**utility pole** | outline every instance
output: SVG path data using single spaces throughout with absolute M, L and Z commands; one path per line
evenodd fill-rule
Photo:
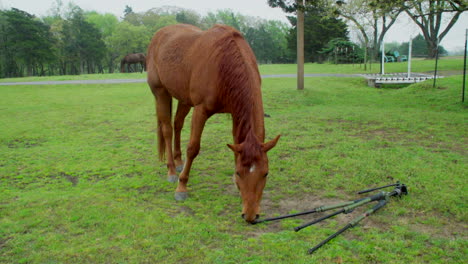
M 298 6 L 297 13 L 297 65 L 298 69 L 297 74 L 297 89 L 299 90 L 303 90 L 304 88 L 304 14 L 305 0 L 295 0 L 298 2 L 296 2 Z

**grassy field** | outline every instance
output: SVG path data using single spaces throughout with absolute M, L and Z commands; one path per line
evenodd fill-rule
M 239 195 L 232 182 L 233 158 L 225 143 L 232 143 L 230 121 L 226 115 L 218 115 L 209 120 L 203 134 L 201 152 L 194 164 L 190 183 L 190 198 L 184 202 L 174 202 L 173 193 L 176 186 L 166 181 L 166 167 L 157 158 L 153 99 L 146 84 L 19 86 L 0 86 L 1 133 L 0 138 L 0 263 L 464 263 L 468 254 L 467 225 L 467 107 L 460 103 L 461 76 L 440 79 L 436 88 L 430 83 L 421 83 L 401 89 L 377 89 L 368 87 L 361 78 L 306 78 L 305 91 L 296 91 L 294 79 L 264 79 L 263 86 L 265 112 L 272 116 L 265 120 L 267 139 L 282 133 L 278 146 L 269 152 L 270 172 L 262 204 L 262 217 L 307 210 L 320 205 L 356 199 L 358 190 L 401 181 L 409 186 L 409 195 L 400 199 L 394 199 L 383 209 L 311 255 L 306 254 L 307 250 L 343 226 L 363 210 L 340 216 L 296 233 L 292 228 L 323 214 L 267 224 L 248 225 L 240 218 L 241 208 Z M 188 138 L 189 118 L 182 136 L 185 145 Z
M 146 72 L 141 73 L 127 73 L 97 74 L 70 75 L 60 76 L 33 77 L 15 78 L 8 78 L 0 79 L 0 82 L 16 82 L 39 81 L 46 81 L 50 80 L 54 81 L 69 80 L 88 80 L 121 79 L 141 79 L 146 78 Z M 325 64 L 309 63 L 305 63 L 304 70 L 306 74 L 340 74 L 344 73 L 353 74 L 376 73 L 380 73 L 380 63 L 374 63 L 365 70 L 363 65 L 355 64 L 339 64 L 339 65 L 324 63 Z M 439 75 L 443 75 L 462 74 L 463 66 L 463 58 L 457 57 L 444 57 L 439 60 L 438 67 Z M 261 74 L 295 74 L 297 70 L 297 64 L 265 64 L 259 66 Z M 435 68 L 435 60 L 421 59 L 414 59 L 412 62 L 412 72 L 423 73 L 433 73 Z M 385 73 L 399 73 L 408 71 L 408 62 L 399 62 L 395 63 L 385 63 Z

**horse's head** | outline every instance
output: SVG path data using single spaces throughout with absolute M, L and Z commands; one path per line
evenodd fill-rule
M 276 138 L 266 143 L 260 143 L 255 138 L 255 142 L 245 142 L 233 145 L 228 144 L 228 147 L 235 153 L 236 159 L 236 165 L 235 182 L 240 192 L 243 203 L 242 217 L 249 223 L 253 223 L 258 218 L 260 211 L 260 203 L 262 196 L 263 190 L 265 186 L 269 170 L 268 163 L 267 152 L 275 146 L 280 137 L 279 134 Z

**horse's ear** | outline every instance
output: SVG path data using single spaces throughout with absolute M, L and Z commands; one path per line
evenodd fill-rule
M 236 153 L 240 153 L 242 148 L 241 149 L 241 144 L 227 144 L 227 145 L 232 151 Z
M 270 150 L 274 147 L 275 147 L 281 135 L 276 136 L 273 140 L 272 140 L 266 143 L 264 143 L 262 144 L 262 148 L 264 152 L 268 152 Z

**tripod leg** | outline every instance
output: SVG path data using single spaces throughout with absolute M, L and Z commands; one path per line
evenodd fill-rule
M 345 209 L 342 209 L 333 213 L 320 218 L 310 222 L 294 228 L 294 229 L 296 232 L 304 228 L 319 222 L 334 216 L 345 212 Z
M 321 242 L 313 248 L 309 249 L 308 253 L 311 254 L 328 242 L 342 233 L 348 229 L 353 227 L 355 226 L 361 221 L 387 204 L 387 200 L 380 200 L 379 203 L 372 208 L 367 211 L 362 215 L 356 218 L 341 229 L 337 232 L 333 234 L 326 239 Z

